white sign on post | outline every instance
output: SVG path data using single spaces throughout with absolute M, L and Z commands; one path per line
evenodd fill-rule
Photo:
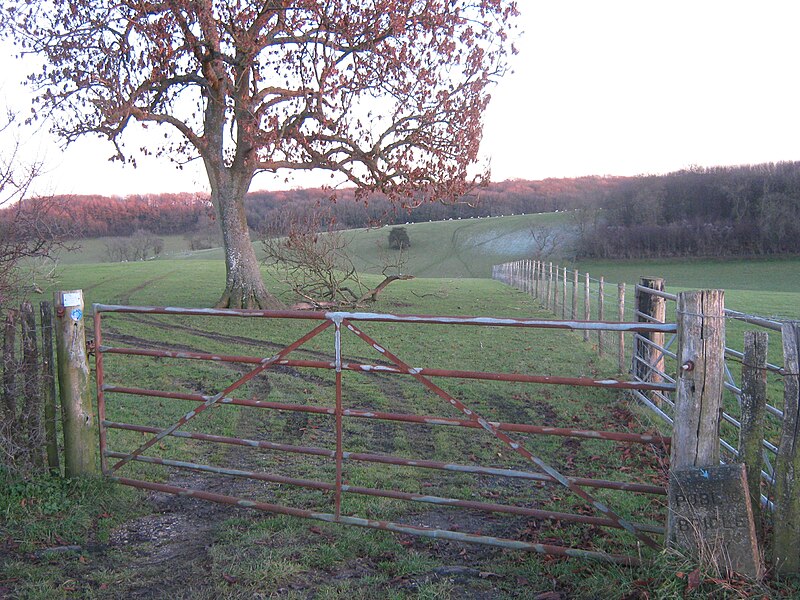
M 66 307 L 80 306 L 83 302 L 82 295 L 82 291 L 77 291 L 73 292 L 63 292 L 63 306 Z

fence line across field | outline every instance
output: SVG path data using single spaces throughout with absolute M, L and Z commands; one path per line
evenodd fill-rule
M 730 332 L 725 339 L 724 388 L 727 398 L 723 405 L 719 443 L 725 455 L 720 462 L 748 461 L 748 469 L 761 477 L 766 487 L 759 490 L 761 504 L 772 510 L 791 503 L 791 510 L 800 513 L 800 501 L 780 495 L 786 486 L 787 473 L 798 466 L 798 398 L 794 389 L 798 369 L 791 366 L 797 355 L 797 323 L 725 308 L 720 318 L 729 323 L 741 323 L 755 327 L 757 331 L 779 333 L 780 351 L 774 350 L 773 355 L 783 356 L 784 366 L 766 361 L 755 367 L 746 347 L 735 348 Z M 583 318 L 589 319 L 602 312 L 605 301 L 615 299 L 604 290 L 609 283 L 602 277 L 596 278 L 550 262 L 530 259 L 493 266 L 493 278 L 532 295 L 547 309 L 557 315 L 567 313 L 567 297 L 571 291 L 571 316 L 578 318 L 578 306 L 581 296 L 584 302 Z M 671 349 L 675 338 L 666 339 L 660 333 L 635 332 L 631 344 L 624 346 L 624 334 L 618 333 L 618 365 L 620 373 L 629 372 L 633 380 L 644 382 L 674 382 L 674 373 L 687 365 L 676 365 L 676 354 Z M 677 313 L 678 295 L 664 291 L 664 279 L 643 277 L 633 288 L 634 303 L 626 303 L 624 282 L 617 285 L 618 320 L 657 324 L 665 321 L 667 312 Z M 735 374 L 741 367 L 743 380 L 749 367 L 764 377 L 771 376 L 775 385 L 763 387 L 763 414 L 757 417 L 767 424 L 754 428 L 745 423 L 753 417 L 747 412 L 757 410 L 744 395 L 745 384 L 738 384 Z M 673 422 L 674 401 L 670 392 L 658 390 L 634 390 L 630 393 L 644 406 L 670 426 Z M 597 352 L 602 354 L 605 346 L 602 336 L 614 334 L 598 332 Z M 773 437 L 780 436 L 784 446 L 763 438 L 765 427 Z M 550 292 L 551 287 L 561 285 L 561 304 Z M 746 457 L 743 448 L 749 444 L 761 451 Z M 746 331 L 742 344 L 752 343 Z M 760 436 L 755 440 L 746 439 L 755 435 Z

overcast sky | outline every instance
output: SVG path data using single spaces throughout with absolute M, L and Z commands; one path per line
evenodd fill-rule
M 482 152 L 491 162 L 493 179 L 567 177 L 586 175 L 629 175 L 667 172 L 695 165 L 706 166 L 800 160 L 800 34 L 800 3 L 794 0 L 758 1 L 720 0 L 626 1 L 520 0 L 522 34 L 510 73 L 495 87 L 486 116 Z M 111 145 L 94 139 L 84 140 L 63 151 L 43 132 L 22 134 L 28 152 L 44 156 L 49 173 L 43 184 L 55 193 L 98 193 L 110 195 L 207 190 L 205 176 L 200 165 L 179 171 L 157 159 L 140 159 L 138 169 L 110 163 Z M 25 67 L 5 61 L 1 94 L 7 103 L 29 111 L 24 96 L 17 90 Z M 320 185 L 330 181 L 327 177 L 296 176 L 286 185 L 283 173 L 278 179 L 265 174 L 256 178 L 252 190 Z

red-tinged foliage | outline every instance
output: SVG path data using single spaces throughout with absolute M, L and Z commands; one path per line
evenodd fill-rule
M 621 183 L 622 178 L 583 177 L 578 179 L 533 181 L 513 180 L 488 184 L 481 188 L 476 203 L 427 203 L 405 211 L 381 194 L 373 194 L 364 201 L 355 201 L 355 189 L 337 190 L 337 202 L 330 204 L 331 191 L 320 188 L 250 192 L 245 199 L 246 219 L 251 230 L 270 235 L 286 235 L 289 231 L 291 222 L 319 215 L 322 208 L 340 228 L 359 228 L 372 225 L 427 221 L 569 210 L 585 206 L 604 196 Z M 68 209 L 48 224 L 52 231 L 63 231 L 73 237 L 129 236 L 141 229 L 158 235 L 189 234 L 219 228 L 214 221 L 213 207 L 207 195 L 183 193 L 142 195 L 123 197 L 106 197 L 97 195 L 63 196 L 55 198 Z M 10 219 L 11 211 L 0 209 L 0 223 Z
M 29 77 L 38 94 L 33 110 L 34 118 L 52 117 L 52 128 L 69 142 L 89 133 L 104 135 L 116 145 L 118 158 L 125 158 L 121 135 L 131 121 L 165 127 L 167 132 L 139 150 L 181 161 L 200 157 L 208 173 L 212 201 L 218 212 L 226 251 L 227 280 L 222 305 L 267 307 L 276 304 L 264 287 L 245 224 L 244 199 L 254 175 L 260 171 L 325 169 L 355 186 L 358 199 L 376 189 L 400 205 L 414 206 L 423 201 L 461 197 L 468 188 L 467 169 L 476 159 L 481 138 L 481 115 L 489 100 L 488 86 L 503 73 L 510 44 L 506 36 L 517 10 L 512 0 L 389 0 L 325 2 L 314 0 L 257 3 L 228 0 L 153 2 L 97 0 L 71 0 L 53 3 L 42 0 L 10 0 L 3 3 L 0 21 L 26 52 L 40 54 L 45 66 Z

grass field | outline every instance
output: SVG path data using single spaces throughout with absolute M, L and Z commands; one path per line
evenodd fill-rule
M 701 576 L 698 587 L 686 579 L 692 567 L 680 558 L 639 548 L 629 534 L 589 525 L 565 525 L 542 519 L 347 494 L 341 506 L 344 514 L 639 556 L 654 561 L 646 568 L 633 568 L 343 527 L 156 494 L 146 495 L 103 482 L 15 481 L 0 471 L 0 511 L 4 527 L 0 596 L 27 598 L 183 597 L 202 598 L 536 598 L 673 598 L 736 597 L 741 592 L 790 598 L 790 587 L 715 583 Z M 551 318 L 530 296 L 486 278 L 491 264 L 520 257 L 520 241 L 536 218 L 563 223 L 563 214 L 408 225 L 412 245 L 408 270 L 419 277 L 391 285 L 370 310 L 382 312 Z M 412 366 L 603 378 L 619 376 L 612 357 L 599 359 L 592 344 L 569 332 L 368 323 L 363 330 Z M 186 255 L 177 237 L 166 246 L 183 257 L 125 264 L 101 263 L 103 241 L 90 241 L 81 253 L 64 259 L 57 288 L 84 290 L 87 303 L 208 307 L 221 295 L 225 269 L 218 250 Z M 656 426 L 641 412 L 631 410 L 624 396 L 607 390 L 447 379 L 436 382 L 487 419 L 575 428 L 648 431 Z M 311 328 L 311 324 L 230 319 L 113 315 L 104 318 L 104 345 L 266 357 Z M 798 314 L 797 259 L 781 261 L 618 263 L 583 263 L 577 267 L 612 281 L 656 274 L 681 287 L 729 287 L 739 310 L 769 307 L 768 314 Z M 529 481 L 346 460 L 344 475 L 349 485 L 569 512 L 586 512 L 584 504 L 563 488 Z M 352 418 L 344 421 L 345 450 L 537 471 L 485 432 L 453 427 L 404 424 Z M 565 475 L 663 483 L 664 448 L 518 434 L 519 440 Z M 228 405 L 208 410 L 187 425 L 185 430 L 331 449 L 334 427 L 329 416 Z M 211 395 L 244 373 L 245 365 L 108 355 L 106 384 Z M 153 456 L 297 478 L 332 481 L 336 473 L 332 460 L 167 438 L 145 453 Z M 324 490 L 224 477 L 136 462 L 123 467 L 125 475 L 325 512 L 331 511 L 331 494 Z M 449 405 L 413 380 L 386 375 L 345 373 L 345 408 L 456 417 Z M 235 397 L 332 407 L 333 373 L 281 367 L 248 383 Z M 170 425 L 192 405 L 186 401 L 118 393 L 108 395 L 108 419 L 160 428 Z M 636 522 L 663 523 L 664 497 L 591 489 L 598 498 Z M 362 265 L 376 265 L 387 229 L 353 232 L 353 251 Z M 381 356 L 350 334 L 343 337 L 344 360 L 373 363 Z M 147 438 L 140 433 L 112 429 L 108 436 L 112 450 L 127 453 Z M 329 331 L 298 353 L 298 358 L 331 360 L 333 341 Z M 78 544 L 79 551 L 48 554 L 45 548 Z M 278 281 L 270 285 L 289 300 Z
M 216 509 L 162 499 L 134 500 L 141 497 L 101 485 L 57 490 L 77 518 L 65 519 L 57 505 L 34 501 L 37 490 L 17 489 L 3 508 L 7 529 L 16 546 L 4 569 L 14 595 L 33 598 L 102 597 L 111 590 L 125 598 L 167 589 L 173 598 L 190 589 L 194 598 L 271 596 L 296 597 L 410 598 L 517 597 L 557 590 L 574 597 L 608 596 L 623 586 L 633 592 L 638 571 L 576 560 L 546 559 L 532 554 L 338 527 L 224 507 Z M 612 363 L 602 363 L 571 333 L 487 328 L 476 329 L 366 324 L 363 328 L 403 359 L 420 366 L 605 377 L 616 374 Z M 491 420 L 644 430 L 650 425 L 636 422 L 617 394 L 608 391 L 448 380 L 440 385 Z M 217 262 L 164 260 L 141 264 L 68 266 L 59 287 L 84 289 L 88 302 L 209 306 L 219 294 L 223 269 Z M 581 525 L 555 527 L 546 520 L 455 509 L 347 494 L 343 503 L 343 513 L 538 541 L 634 555 L 640 553 L 628 534 Z M 235 354 L 267 355 L 308 329 L 308 325 L 200 318 L 107 316 L 103 344 Z M 540 507 L 565 512 L 582 509 L 582 502 L 560 488 L 539 483 L 348 461 L 344 475 L 351 485 L 392 488 L 407 492 Z M 529 470 L 525 461 L 480 431 L 353 419 L 345 422 L 345 449 Z M 374 310 L 428 313 L 544 316 L 528 296 L 489 280 L 419 279 L 389 288 Z M 613 442 L 520 436 L 521 440 L 568 474 L 660 482 L 661 450 L 638 445 L 628 450 Z M 223 405 L 196 418 L 185 429 L 328 448 L 333 442 L 330 417 Z M 108 384 L 208 394 L 220 389 L 242 372 L 239 366 L 109 355 L 106 361 Z M 276 453 L 240 450 L 167 438 L 146 454 L 331 482 L 333 462 Z M 387 376 L 345 374 L 346 407 L 456 417 L 448 405 L 415 382 Z M 332 508 L 329 492 L 262 483 L 251 485 L 178 472 L 158 466 L 135 463 L 123 468 L 126 475 L 209 489 L 326 512 Z M 252 381 L 239 397 L 332 406 L 332 373 L 282 369 Z M 164 428 L 187 410 L 186 402 L 124 394 L 108 394 L 108 419 Z M 207 521 L 191 521 L 204 540 L 206 550 L 190 557 L 156 536 L 143 543 L 122 543 L 133 530 L 142 538 L 141 523 L 170 523 L 179 530 L 179 521 L 199 512 Z M 636 521 L 657 522 L 664 518 L 662 498 L 593 489 L 600 499 Z M 343 341 L 346 360 L 376 361 L 376 352 L 351 335 Z M 112 450 L 126 452 L 142 441 L 142 434 L 113 430 L 108 437 Z M 328 333 L 298 356 L 332 356 L 332 338 Z M 81 552 L 64 555 L 36 555 L 41 548 L 72 543 L 81 545 Z M 94 496 L 101 498 L 86 515 L 80 508 Z M 159 567 L 166 546 L 172 553 L 167 567 Z M 194 537 L 185 537 L 180 545 L 197 550 Z

